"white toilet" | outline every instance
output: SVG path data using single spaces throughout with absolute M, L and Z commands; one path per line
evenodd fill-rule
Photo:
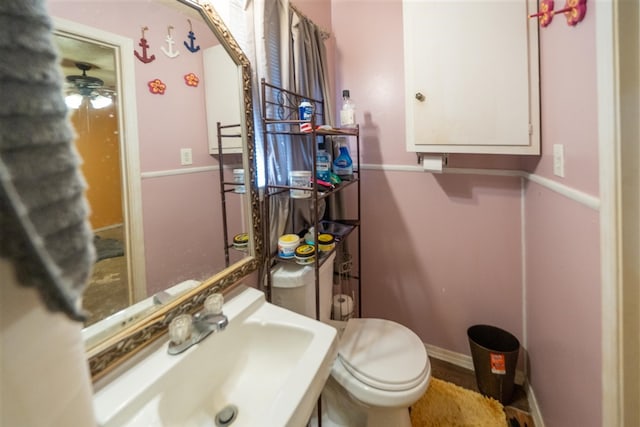
M 431 368 L 424 345 L 418 336 L 405 326 L 389 320 L 353 318 L 346 322 L 328 322 L 341 329 L 344 325 L 339 344 L 338 355 L 333 365 L 331 375 L 322 393 L 322 427 L 411 427 L 408 408 L 420 398 L 427 389 L 431 376 Z M 300 308 L 291 298 L 279 299 L 279 292 L 291 292 L 290 283 L 284 288 L 279 288 L 277 275 L 274 275 L 272 294 L 274 302 L 283 301 L 281 305 L 287 308 L 288 303 Z M 331 276 L 320 273 L 321 298 L 327 294 L 323 289 L 332 287 Z M 322 319 L 329 319 L 331 304 L 321 301 Z M 302 279 L 309 272 L 300 268 L 301 282 L 309 282 Z M 307 313 L 301 313 L 315 318 L 315 309 Z

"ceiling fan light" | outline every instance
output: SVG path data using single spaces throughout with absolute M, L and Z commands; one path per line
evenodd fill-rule
M 80 107 L 83 98 L 82 95 L 75 93 L 77 94 L 71 94 L 66 96 L 65 98 L 65 102 L 68 108 L 73 109 L 77 109 Z
M 106 97 L 102 95 L 98 95 L 90 100 L 91 104 L 93 108 L 98 109 L 105 108 L 112 104 L 112 99 L 108 97 Z

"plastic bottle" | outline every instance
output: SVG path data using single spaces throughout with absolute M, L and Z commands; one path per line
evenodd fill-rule
M 353 164 L 352 159 L 350 155 L 348 142 L 343 137 L 339 143 L 339 153 L 333 162 L 333 173 L 337 175 L 342 179 L 348 179 L 352 177 L 353 173 Z
M 303 100 L 299 105 L 298 109 L 299 111 L 299 120 L 310 121 L 312 117 L 313 113 L 313 106 L 309 101 Z M 311 123 L 300 123 L 300 130 L 303 132 L 311 132 Z
M 350 98 L 350 94 L 349 90 L 343 90 L 342 93 L 343 98 L 343 102 L 342 107 L 340 113 L 340 123 L 341 127 L 352 128 L 356 127 L 355 112 L 355 105 Z
M 318 149 L 316 157 L 316 177 L 321 180 L 329 182 L 330 178 L 331 170 L 332 166 L 331 157 L 330 153 L 324 149 L 324 144 L 320 144 Z

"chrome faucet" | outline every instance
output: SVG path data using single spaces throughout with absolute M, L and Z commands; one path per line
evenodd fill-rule
M 222 293 L 215 293 L 206 298 L 203 311 L 192 316 L 188 314 L 177 315 L 171 322 L 169 326 L 169 334 L 170 340 L 167 352 L 171 355 L 176 355 L 183 352 L 192 346 L 200 342 L 212 333 L 224 330 L 228 324 L 228 318 L 222 313 L 223 299 Z

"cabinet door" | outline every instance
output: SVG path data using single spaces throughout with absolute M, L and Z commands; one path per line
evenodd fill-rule
M 538 26 L 537 19 L 529 19 L 528 15 L 535 12 L 537 2 L 527 0 L 403 0 L 405 89 L 407 151 L 430 153 L 465 153 L 540 154 L 539 109 Z

